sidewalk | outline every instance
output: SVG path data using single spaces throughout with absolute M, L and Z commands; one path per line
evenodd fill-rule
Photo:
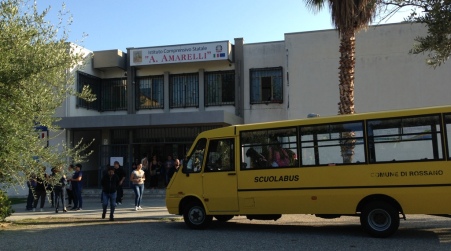
M 102 206 L 100 202 L 100 190 L 94 190 L 87 190 L 83 192 L 83 210 L 79 211 L 75 211 L 69 210 L 65 213 L 62 212 L 62 208 L 59 209 L 59 213 L 55 213 L 55 209 L 50 207 L 50 204 L 47 200 L 43 212 L 39 212 L 39 207 L 36 212 L 31 212 L 26 210 L 26 203 L 16 204 L 12 206 L 15 211 L 11 216 L 5 219 L 9 221 L 14 221 L 27 219 L 48 218 L 50 217 L 55 218 L 84 218 L 101 219 L 102 210 Z M 179 218 L 182 216 L 169 214 L 165 205 L 164 190 L 158 190 L 150 191 L 144 194 L 141 206 L 144 210 L 134 211 L 134 196 L 133 192 L 127 191 L 129 189 L 124 189 L 124 196 L 122 205 L 116 206 L 115 218 L 119 219 L 130 218 L 128 219 L 139 218 L 154 218 L 158 219 L 165 218 Z M 109 212 L 109 205 L 108 207 L 107 215 Z
M 145 188 L 144 191 L 143 196 L 146 197 L 155 197 L 164 198 L 165 196 L 166 189 L 151 189 Z M 102 189 L 83 189 L 82 194 L 85 197 L 96 197 L 100 198 L 101 190 Z M 124 193 L 124 198 L 129 196 L 134 199 L 134 192 L 132 188 L 125 188 L 123 189 Z

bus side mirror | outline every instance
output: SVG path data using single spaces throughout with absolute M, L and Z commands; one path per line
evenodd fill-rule
M 185 165 L 184 167 L 183 165 L 182 169 L 182 173 L 186 174 L 187 178 L 188 177 L 190 172 Z

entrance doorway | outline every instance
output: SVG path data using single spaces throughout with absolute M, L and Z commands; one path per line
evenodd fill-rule
M 131 156 L 132 156 L 132 162 L 137 163 L 141 163 L 142 159 L 146 157 L 150 162 L 153 156 L 157 156 L 157 160 L 160 164 L 162 168 L 164 163 L 167 160 L 169 155 L 176 159 L 182 160 L 191 145 L 184 143 L 170 143 L 166 144 L 156 143 L 151 143 L 147 144 L 133 144 Z M 160 174 L 162 174 L 159 169 L 157 172 L 157 188 L 164 188 L 164 177 Z M 150 186 L 150 179 L 146 179 L 146 187 Z M 146 177 L 150 175 L 150 171 L 146 170 Z

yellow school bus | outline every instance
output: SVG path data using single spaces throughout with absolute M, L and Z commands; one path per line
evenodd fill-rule
M 343 215 L 360 217 L 361 226 L 371 235 L 378 237 L 387 237 L 396 232 L 401 218 L 406 219 L 406 214 L 429 214 L 446 215 L 451 214 L 451 166 L 449 145 L 451 135 L 451 106 L 324 117 L 231 126 L 203 132 L 196 139 L 187 156 L 182 162 L 183 167 L 173 177 L 166 190 L 166 203 L 169 213 L 183 215 L 185 223 L 192 229 L 201 229 L 207 227 L 214 217 L 219 221 L 227 221 L 238 215 L 245 215 L 248 219 L 277 220 L 283 214 L 312 214 L 324 218 L 335 218 Z

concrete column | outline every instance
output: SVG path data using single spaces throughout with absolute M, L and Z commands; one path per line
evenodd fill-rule
M 123 161 L 129 165 L 127 166 L 126 167 L 124 162 L 125 170 L 132 170 L 126 168 L 131 168 L 131 165 L 134 160 L 133 152 L 133 147 L 132 149 L 133 143 L 133 130 L 130 129 L 129 132 L 129 142 L 127 151 L 128 157 L 128 159 Z M 141 157 L 140 155 L 139 157 Z
M 205 111 L 205 100 L 204 102 L 205 96 L 205 92 L 204 75 L 204 69 L 199 69 L 199 105 L 199 111 Z
M 72 130 L 74 129 L 65 129 L 66 133 L 66 144 L 72 148 L 73 148 L 75 143 L 74 144 L 73 137 L 73 132 Z
M 169 113 L 170 111 L 169 105 L 170 103 L 170 98 L 169 91 L 170 93 L 169 82 L 169 72 L 164 72 L 164 111 L 165 113 Z
M 127 85 L 126 83 L 127 91 L 127 113 L 130 114 L 135 114 L 136 112 L 135 102 L 136 98 L 135 99 L 136 94 L 135 89 L 135 78 L 136 72 L 135 67 L 130 66 L 130 62 L 129 58 L 131 54 L 130 53 L 130 48 L 127 48 L 126 68 L 127 70 Z
M 244 43 L 244 38 L 235 38 L 235 43 L 233 53 L 233 58 L 235 65 L 235 114 L 240 117 L 244 117 L 244 82 L 245 84 L 244 77 L 244 55 L 243 51 Z

